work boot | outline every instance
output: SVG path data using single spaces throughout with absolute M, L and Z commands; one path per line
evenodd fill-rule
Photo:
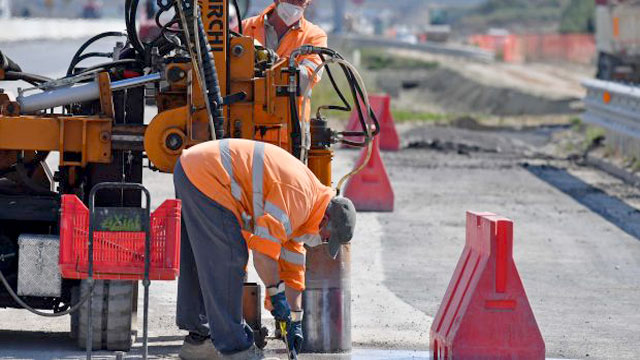
M 219 360 L 221 359 L 220 355 L 214 346 L 209 336 L 203 336 L 191 333 L 185 337 L 184 342 L 179 354 L 179 358 L 183 360 Z
M 252 346 L 246 350 L 231 354 L 222 354 L 221 360 L 280 360 L 276 357 L 272 357 L 266 358 L 261 350 L 257 348 L 253 343 Z

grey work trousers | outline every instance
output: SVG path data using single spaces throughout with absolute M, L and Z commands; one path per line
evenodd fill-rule
M 199 191 L 189 180 L 178 161 L 174 171 L 174 183 L 177 197 L 182 201 L 182 221 L 180 267 L 180 276 L 178 282 L 178 292 L 176 322 L 179 328 L 204 336 L 210 335 L 217 350 L 224 354 L 229 354 L 248 349 L 253 342 L 253 333 L 243 319 L 242 307 L 243 287 L 248 257 L 248 249 L 238 221 L 233 213 Z

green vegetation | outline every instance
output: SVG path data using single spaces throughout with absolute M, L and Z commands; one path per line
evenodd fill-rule
M 569 120 L 572 127 L 576 128 L 582 125 L 582 119 L 579 117 L 573 117 Z
M 563 33 L 593 33 L 595 30 L 594 20 L 595 12 L 595 1 L 575 0 L 571 0 L 570 4 L 563 11 L 561 18 L 559 31 Z
M 567 2 L 560 0 L 488 0 L 472 10 L 463 17 L 460 18 L 461 22 L 476 25 L 486 26 L 490 27 L 505 26 L 512 24 L 521 24 L 524 22 L 555 22 L 559 21 L 562 10 L 562 4 Z
M 118 232 L 129 232 L 142 231 L 141 219 L 137 215 L 134 219 L 127 216 L 113 215 L 101 222 L 100 227 L 103 231 Z
M 606 131 L 602 128 L 595 126 L 587 126 L 585 132 L 585 137 L 583 145 L 585 149 L 587 149 L 594 145 L 599 140 L 606 136 Z
M 594 22 L 595 2 L 591 0 L 488 0 L 471 9 L 461 9 L 453 12 L 452 18 L 462 25 L 474 28 L 504 27 L 527 28 L 538 28 L 542 26 L 547 30 L 557 29 L 564 33 L 581 33 L 594 31 Z
M 438 62 L 415 59 L 397 56 L 380 49 L 374 48 L 361 49 L 362 63 L 363 67 L 369 70 L 395 70 L 399 69 L 404 70 L 419 70 L 417 69 L 430 70 L 435 69 L 439 66 Z
M 409 122 L 418 122 L 437 123 L 450 122 L 452 115 L 450 114 L 444 114 L 427 112 L 413 111 L 398 109 L 392 109 L 392 114 L 394 119 L 396 123 Z

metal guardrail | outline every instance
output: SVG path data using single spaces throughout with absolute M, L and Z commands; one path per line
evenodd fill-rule
M 592 79 L 583 80 L 583 85 L 587 90 L 587 94 L 584 100 L 586 110 L 582 117 L 584 122 L 600 126 L 608 130 L 627 136 L 640 139 L 640 87 L 611 82 Z
M 413 50 L 436 54 L 459 57 L 487 62 L 493 62 L 495 58 L 495 54 L 493 52 L 469 46 L 457 45 L 426 43 L 417 43 L 417 44 L 390 39 L 372 37 L 355 35 L 332 35 L 330 40 L 348 43 L 352 47 L 374 47 L 391 48 Z

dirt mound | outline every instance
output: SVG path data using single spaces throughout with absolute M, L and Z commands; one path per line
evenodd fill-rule
M 473 113 L 500 116 L 541 115 L 569 114 L 578 112 L 573 105 L 578 99 L 572 98 L 565 98 L 559 99 L 532 94 L 513 88 L 490 86 L 476 81 L 448 68 L 441 67 L 436 69 L 428 71 L 401 73 L 397 72 L 379 73 L 377 79 L 377 84 L 379 88 L 394 95 L 436 105 L 444 111 L 452 113 Z

